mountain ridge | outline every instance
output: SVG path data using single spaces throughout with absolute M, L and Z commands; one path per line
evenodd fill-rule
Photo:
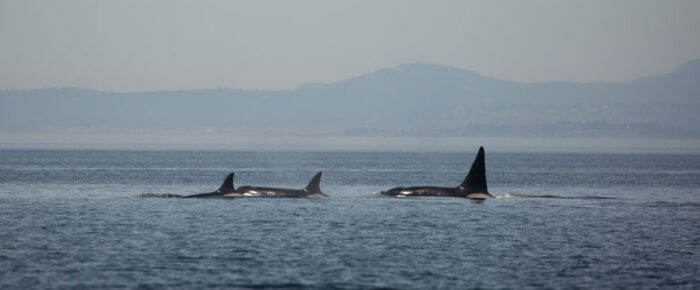
M 276 91 L 227 89 L 202 89 L 167 91 L 125 92 L 108 92 L 70 87 L 29 90 L 0 90 L 0 132 L 46 132 L 70 128 L 88 131 L 98 128 L 116 128 L 120 130 L 104 129 L 106 133 L 124 130 L 147 131 L 151 132 L 201 130 L 212 128 L 244 133 L 271 132 L 278 134 L 355 134 L 361 132 L 421 132 L 430 136 L 434 132 L 466 132 L 449 134 L 464 136 L 490 135 L 497 136 L 531 135 L 542 136 L 571 136 L 571 132 L 586 132 L 585 136 L 602 135 L 669 137 L 669 131 L 680 137 L 695 136 L 700 119 L 696 114 L 700 109 L 700 60 L 691 60 L 668 73 L 618 83 L 589 83 L 555 82 L 522 83 L 487 77 L 472 71 L 448 66 L 420 63 L 403 64 L 392 68 L 384 68 L 338 82 L 310 84 L 289 90 Z M 560 124 L 582 124 L 591 128 L 567 129 L 575 127 Z
M 198 88 L 179 90 L 161 90 L 129 91 L 119 92 L 69 86 L 26 89 L 0 89 L 0 92 L 17 92 L 40 91 L 63 90 L 74 90 L 117 94 L 140 93 L 167 92 L 209 91 L 214 90 L 234 91 L 257 92 L 281 92 L 294 91 L 308 86 L 329 85 L 341 83 L 381 73 L 396 71 L 416 71 L 415 68 L 427 68 L 427 70 L 433 70 L 452 71 L 471 75 L 485 79 L 497 80 L 502 82 L 525 85 L 548 84 L 574 84 L 583 85 L 606 84 L 615 84 L 628 83 L 652 78 L 678 74 L 691 74 L 694 76 L 700 75 L 700 59 L 693 59 L 685 62 L 679 65 L 669 72 L 658 74 L 639 77 L 624 81 L 612 82 L 602 81 L 584 82 L 557 80 L 550 80 L 531 82 L 522 82 L 486 76 L 477 72 L 463 68 L 440 64 L 434 64 L 418 62 L 401 64 L 394 67 L 384 67 L 377 70 L 341 80 L 329 82 L 310 82 L 291 89 L 277 90 L 253 89 L 227 88 Z

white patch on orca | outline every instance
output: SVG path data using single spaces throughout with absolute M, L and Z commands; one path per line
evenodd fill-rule
M 465 197 L 472 199 L 483 199 L 492 198 L 494 197 L 490 195 L 485 193 L 472 193 L 470 194 L 469 194 Z

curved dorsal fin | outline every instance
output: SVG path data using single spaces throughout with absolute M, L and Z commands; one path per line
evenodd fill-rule
M 235 191 L 234 185 L 233 182 L 234 172 L 231 172 L 226 178 L 218 190 L 220 192 L 228 193 L 231 192 Z
M 308 192 L 309 193 L 321 193 L 320 184 L 320 180 L 322 173 L 320 170 L 311 180 L 304 190 Z
M 460 186 L 460 188 L 468 193 L 473 193 L 477 192 L 484 193 L 488 193 L 485 172 L 485 155 L 483 147 L 480 147 L 479 151 L 472 165 L 470 170 L 464 180 Z

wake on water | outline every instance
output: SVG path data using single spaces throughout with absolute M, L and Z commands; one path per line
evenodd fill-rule
M 616 199 L 611 197 L 595 196 L 582 196 L 578 197 L 572 196 L 541 195 L 531 194 L 508 193 L 503 195 L 495 195 L 494 198 L 544 198 L 567 199 Z M 184 196 L 176 194 L 160 193 L 142 193 L 137 195 L 137 197 L 144 198 L 180 198 Z M 384 197 L 381 193 L 381 191 L 377 191 L 373 195 Z
M 183 196 L 181 195 L 176 194 L 158 193 L 142 193 L 138 195 L 137 196 L 137 197 L 146 198 L 179 198 Z
M 506 193 L 508 194 L 500 195 L 496 195 L 493 197 L 498 198 L 545 198 L 568 199 L 616 199 L 611 197 L 597 196 L 566 196 L 546 195 L 542 195 L 511 193 Z
M 510 193 L 506 193 L 508 194 L 500 195 L 494 195 L 495 198 L 561 198 L 561 197 L 553 195 L 532 195 L 528 194 Z

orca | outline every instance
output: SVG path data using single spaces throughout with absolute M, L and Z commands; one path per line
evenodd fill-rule
M 312 198 L 329 197 L 320 190 L 320 179 L 323 172 L 318 172 L 311 180 L 305 188 L 298 190 L 294 189 L 274 188 L 266 187 L 244 186 L 240 187 L 234 192 L 224 194 L 225 197 L 246 197 L 250 196 L 273 197 L 307 197 Z
M 220 186 L 218 190 L 212 192 L 196 194 L 185 196 L 182 198 L 197 198 L 216 197 L 220 197 L 226 194 L 230 193 L 235 192 L 235 190 L 233 182 L 234 172 L 231 172 L 225 179 L 221 186 Z
M 491 198 L 495 197 L 488 192 L 485 173 L 484 148 L 480 147 L 479 151 L 472 165 L 470 170 L 462 183 L 458 186 L 453 188 L 449 187 L 418 186 L 414 187 L 401 187 L 393 188 L 389 190 L 380 192 L 380 194 L 387 196 L 399 197 L 418 196 L 458 197 L 473 199 L 482 199 Z

